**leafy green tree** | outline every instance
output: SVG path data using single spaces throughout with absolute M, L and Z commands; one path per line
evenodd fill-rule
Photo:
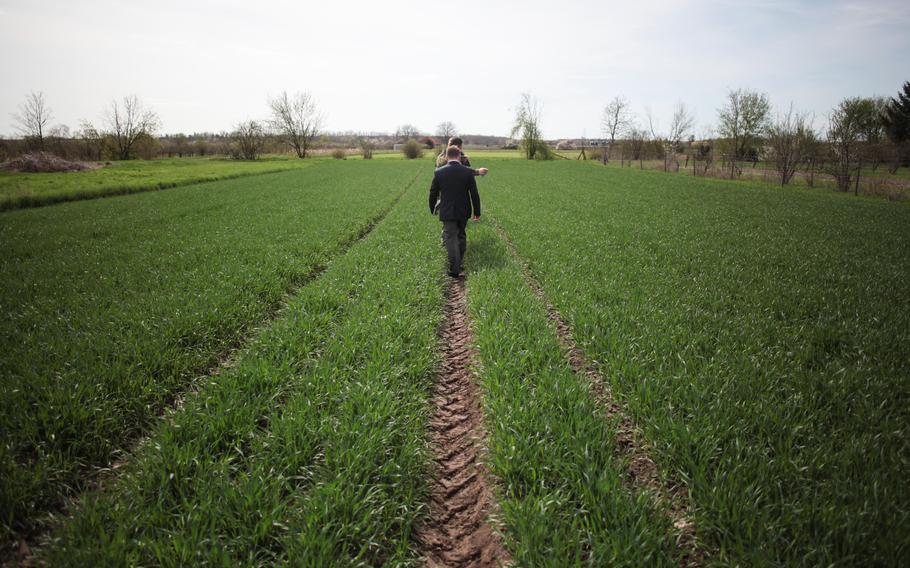
M 858 195 L 860 173 L 862 166 L 869 156 L 869 147 L 880 142 L 883 131 L 881 115 L 882 102 L 874 98 L 853 97 L 845 99 L 835 108 L 829 119 L 827 135 L 831 156 L 830 172 L 834 177 L 840 191 L 849 191 L 852 182 L 855 187 L 854 192 Z
M 735 161 L 750 158 L 758 159 L 758 141 L 765 133 L 769 125 L 770 103 L 766 94 L 755 91 L 739 89 L 728 91 L 726 104 L 719 111 L 719 134 L 726 139 L 728 146 L 728 152 L 731 163 L 731 175 L 735 168 Z
M 902 89 L 896 99 L 892 97 L 884 109 L 883 122 L 884 127 L 889 139 L 896 143 L 903 143 L 910 140 L 910 82 L 905 82 Z
M 905 82 L 897 98 L 891 98 L 886 105 L 882 117 L 883 126 L 887 136 L 894 150 L 891 168 L 892 174 L 903 163 L 910 163 L 910 82 Z

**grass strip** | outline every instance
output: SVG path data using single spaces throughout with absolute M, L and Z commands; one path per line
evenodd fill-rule
M 316 161 L 280 158 L 265 159 L 251 162 L 230 160 L 221 158 L 173 158 L 168 159 L 113 162 L 101 169 L 81 172 L 53 173 L 14 173 L 0 170 L 0 212 L 15 209 L 40 207 L 59 203 L 92 199 L 179 187 L 204 183 L 299 169 L 313 165 Z
M 279 319 L 217 381 L 205 386 L 170 422 L 162 423 L 115 484 L 85 499 L 61 529 L 46 557 L 53 565 L 269 565 L 277 563 L 312 566 L 398 563 L 411 560 L 410 537 L 416 519 L 422 514 L 429 457 L 425 440 L 427 401 L 435 364 L 436 334 L 442 306 L 442 257 L 438 247 L 438 224 L 429 220 L 420 206 L 426 185 L 419 183 L 373 232 L 332 263 L 319 279 L 302 288 Z
M 661 469 L 687 482 L 700 535 L 718 563 L 746 565 L 894 565 L 910 551 L 910 487 L 905 480 L 910 454 L 910 382 L 910 304 L 898 300 L 910 294 L 905 268 L 910 262 L 910 207 L 824 192 L 764 188 L 653 173 L 578 167 L 570 163 L 518 164 L 494 163 L 485 198 L 578 340 L 643 432 Z
M 614 433 L 600 415 L 590 395 L 587 381 L 573 372 L 566 361 L 553 328 L 549 325 L 545 307 L 525 283 L 521 269 L 489 224 L 471 225 L 468 257 L 468 300 L 481 362 L 480 377 L 484 388 L 491 471 L 500 481 L 503 520 L 507 528 L 506 541 L 518 566 L 581 565 L 666 566 L 676 564 L 669 523 L 645 494 L 631 495 L 623 483 L 623 464 L 615 458 Z
M 116 200 L 101 200 L 3 214 L 0 236 L 7 245 L 0 254 L 4 278 L 0 284 L 0 300 L 8 317 L 0 323 L 0 348 L 2 352 L 0 394 L 0 505 L 3 542 L 36 529 L 41 513 L 61 505 L 63 496 L 81 491 L 88 470 L 108 464 L 126 444 L 140 435 L 181 390 L 279 306 L 289 289 L 299 286 L 365 228 L 420 169 L 412 164 L 391 161 L 383 163 L 329 163 L 322 167 L 194 187 L 180 192 L 147 193 Z

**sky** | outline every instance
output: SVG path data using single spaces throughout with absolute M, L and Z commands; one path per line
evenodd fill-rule
M 83 119 L 102 126 L 104 111 L 113 99 L 135 94 L 161 118 L 162 133 L 223 132 L 242 120 L 267 118 L 267 99 L 283 92 L 309 92 L 317 100 L 327 131 L 392 132 L 402 123 L 432 134 L 441 121 L 452 121 L 460 133 L 508 135 L 521 93 L 529 92 L 541 103 L 541 124 L 545 138 L 599 137 L 603 107 L 616 95 L 626 96 L 642 124 L 649 109 L 659 131 L 668 129 L 674 105 L 681 100 L 696 114 L 695 135 L 711 130 L 729 89 L 745 88 L 767 93 L 776 112 L 790 107 L 815 115 L 818 126 L 840 99 L 850 96 L 895 95 L 910 75 L 910 1 L 841 2 L 751 0 L 671 1 L 462 1 L 458 2 L 261 0 L 257 1 L 0 0 L 0 135 L 15 135 L 13 116 L 29 92 L 43 92 L 55 120 L 75 129 Z

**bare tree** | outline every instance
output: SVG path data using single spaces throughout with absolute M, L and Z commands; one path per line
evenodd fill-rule
M 678 101 L 675 106 L 670 128 L 668 134 L 668 142 L 674 147 L 674 151 L 678 151 L 682 140 L 689 136 L 692 131 L 694 123 L 694 116 L 682 101 Z
M 757 158 L 758 149 L 755 145 L 756 140 L 764 133 L 768 124 L 770 105 L 766 94 L 753 91 L 739 89 L 728 91 L 727 104 L 719 110 L 719 134 L 728 140 L 731 165 L 731 176 L 736 167 L 736 159 Z
M 631 113 L 630 102 L 623 96 L 617 96 L 604 107 L 602 122 L 603 131 L 610 141 L 610 148 L 614 144 L 617 136 L 622 136 L 626 131 L 632 127 L 633 119 Z M 604 162 L 608 162 L 609 147 L 604 154 Z
M 811 121 L 805 113 L 794 112 L 792 102 L 786 115 L 781 115 L 767 128 L 768 140 L 772 157 L 781 180 L 781 186 L 788 184 L 801 164 L 807 160 L 814 145 L 815 139 L 815 134 L 811 127 Z
M 658 157 L 662 159 L 664 172 L 668 172 L 670 164 L 675 156 L 675 149 L 668 138 L 664 138 L 660 132 L 659 123 L 655 120 L 650 106 L 645 106 L 645 114 L 648 125 L 648 132 Z
M 436 130 L 436 135 L 440 137 L 443 145 L 447 144 L 449 139 L 454 136 L 455 136 L 457 132 L 455 124 L 449 121 L 445 121 L 438 124 Z
M 657 140 L 661 138 L 658 132 L 659 128 L 659 125 L 653 116 L 653 113 L 650 106 L 646 105 L 645 108 L 645 115 L 648 125 L 648 131 L 652 140 Z
M 45 136 L 49 124 L 53 117 L 52 112 L 46 103 L 43 92 L 30 92 L 26 97 L 26 101 L 19 108 L 19 112 L 11 114 L 17 125 L 17 129 L 27 141 L 35 144 L 38 149 L 43 149 Z
M 228 150 L 230 156 L 234 159 L 254 160 L 258 159 L 265 145 L 265 130 L 261 124 L 254 120 L 248 120 L 240 123 L 236 126 L 234 131 L 229 135 L 230 143 Z
M 290 98 L 285 90 L 278 96 L 267 101 L 272 115 L 268 122 L 270 127 L 282 136 L 285 143 L 293 149 L 298 158 L 306 158 L 309 149 L 322 126 L 323 118 L 318 109 L 314 98 L 308 93 L 296 93 Z
M 420 134 L 419 129 L 415 126 L 407 123 L 402 125 L 397 128 L 395 133 L 395 137 L 403 142 L 407 142 L 409 140 L 418 138 Z
M 522 93 L 520 105 L 516 109 L 515 119 L 510 136 L 513 138 L 520 137 L 521 147 L 525 153 L 527 159 L 552 159 L 552 153 L 543 138 L 540 126 L 542 109 L 538 101 L 529 93 Z
M 150 109 L 146 109 L 140 99 L 134 95 L 123 97 L 122 106 L 114 99 L 106 114 L 105 119 L 109 134 L 113 141 L 115 153 L 119 159 L 126 160 L 134 158 L 136 142 L 144 138 L 152 138 L 161 125 L 156 113 Z

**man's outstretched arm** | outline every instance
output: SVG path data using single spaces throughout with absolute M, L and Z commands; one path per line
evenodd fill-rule
M 473 213 L 474 220 L 478 220 L 481 214 L 480 199 L 477 187 L 475 178 L 471 177 L 469 185 L 469 192 Z
M 468 157 L 464 155 L 461 161 L 462 165 L 463 165 L 471 170 L 475 176 L 486 176 L 488 169 L 484 167 L 480 168 L 473 168 Z

